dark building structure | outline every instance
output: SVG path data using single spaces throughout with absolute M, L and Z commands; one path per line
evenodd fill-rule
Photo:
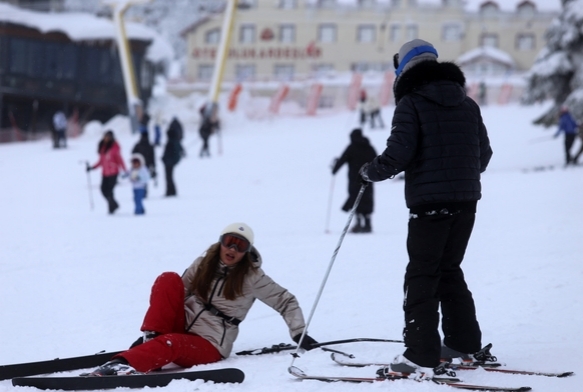
M 4 17 L 0 11 L 0 141 L 13 138 L 16 130 L 19 139 L 32 139 L 51 130 L 53 113 L 62 109 L 69 118 L 74 117 L 82 124 L 90 120 L 106 121 L 116 114 L 127 114 L 127 103 L 120 61 L 116 43 L 113 37 L 113 23 L 109 37 L 85 35 L 83 39 L 74 40 L 68 35 L 66 26 L 60 31 L 42 31 L 34 26 L 34 22 L 19 23 L 17 18 Z M 151 95 L 155 65 L 146 59 L 146 51 L 153 39 L 130 37 L 130 46 L 140 98 L 145 106 Z M 35 15 L 42 21 L 44 17 L 51 18 L 56 14 L 39 15 L 35 12 L 10 8 Z M 92 17 L 100 24 L 104 23 L 103 18 Z M 79 21 L 71 19 L 71 24 Z M 0 3 L 0 7 L 8 7 Z

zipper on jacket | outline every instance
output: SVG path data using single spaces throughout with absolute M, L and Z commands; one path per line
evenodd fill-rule
M 219 290 L 219 294 L 222 290 L 226 282 L 227 271 L 225 270 L 222 277 L 219 277 L 215 283 L 210 295 L 208 304 L 210 305 L 212 303 L 212 299 L 215 295 L 215 292 L 221 280 L 223 281 L 220 289 Z M 191 323 L 190 323 L 186 329 L 188 332 L 190 329 L 196 322 L 201 315 L 206 309 L 204 307 L 195 317 Z M 222 346 L 226 333 L 225 319 L 223 321 L 223 332 L 220 345 Z

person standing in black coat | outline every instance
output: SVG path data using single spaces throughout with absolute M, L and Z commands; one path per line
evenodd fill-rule
M 162 158 L 165 167 L 166 183 L 166 196 L 176 196 L 177 194 L 176 188 L 173 177 L 173 172 L 175 167 L 184 155 L 184 150 L 181 144 L 181 142 L 183 135 L 183 130 L 182 126 L 176 117 L 174 117 L 171 122 L 167 131 L 168 138 Z
M 437 61 L 437 50 L 428 42 L 416 39 L 403 45 L 394 59 L 397 76 L 393 86 L 396 105 L 386 149 L 382 154 L 360 169 L 363 181 L 383 181 L 405 171 L 405 198 L 409 213 L 407 247 L 409 258 L 404 281 L 405 352 L 394 359 L 387 370 L 412 373 L 418 378 L 430 378 L 441 357 L 492 360 L 488 349 L 481 350 L 481 332 L 472 295 L 465 281 L 461 265 L 474 225 L 477 202 L 481 197 L 481 173 L 485 171 L 492 155 L 492 151 L 479 106 L 465 94 L 465 75 L 455 63 Z M 440 305 L 442 315 L 443 347 L 438 329 Z
M 151 178 L 155 180 L 157 175 L 156 170 L 155 157 L 154 146 L 150 143 L 149 139 L 149 135 L 147 125 L 150 118 L 146 112 L 142 117 L 142 121 L 140 127 L 140 138 L 138 142 L 133 148 L 132 153 L 137 153 L 141 154 L 144 158 L 145 162 L 145 166 L 148 170 Z M 146 196 L 147 194 L 147 187 L 146 189 Z
M 201 158 L 205 156 L 210 157 L 210 154 L 208 141 L 211 135 L 220 129 L 220 123 L 218 117 L 218 107 L 214 104 L 210 104 L 206 104 L 201 107 L 199 111 L 201 117 L 199 130 L 199 134 L 203 142 L 203 146 L 202 147 L 199 155 Z M 210 110 L 208 109 L 210 105 Z
M 370 161 L 378 155 L 367 138 L 363 136 L 361 128 L 357 128 L 352 131 L 350 135 L 351 142 L 342 154 L 336 161 L 332 169 L 332 173 L 334 176 L 344 164 L 348 164 L 348 190 L 349 194 L 348 198 L 344 204 L 341 210 L 348 212 L 353 206 L 361 187 L 361 180 L 359 170 L 365 163 Z M 356 223 L 350 231 L 354 233 L 368 233 L 372 232 L 371 217 L 374 207 L 374 200 L 373 187 L 371 183 L 365 190 L 356 211 Z

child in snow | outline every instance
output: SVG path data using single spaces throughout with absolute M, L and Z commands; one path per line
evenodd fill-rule
M 135 215 L 142 215 L 146 212 L 143 206 L 143 200 L 145 197 L 147 184 L 150 179 L 150 175 L 145 163 L 145 159 L 142 154 L 134 153 L 131 157 L 131 169 L 129 175 L 130 182 L 132 183 L 134 196 L 135 210 Z

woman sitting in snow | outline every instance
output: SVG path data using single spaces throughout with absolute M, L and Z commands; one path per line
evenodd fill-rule
M 130 349 L 117 355 L 90 374 L 96 376 L 133 374 L 147 372 L 171 363 L 187 368 L 196 365 L 212 363 L 228 357 L 239 332 L 238 326 L 243 321 L 255 300 L 259 299 L 282 315 L 289 329 L 290 337 L 298 343 L 305 328 L 304 317 L 296 297 L 271 279 L 261 268 L 262 260 L 260 254 L 253 245 L 254 235 L 250 227 L 243 223 L 232 223 L 222 231 L 218 242 L 211 245 L 203 255 L 195 260 L 181 276 L 173 272 L 165 272 L 156 279 L 152 288 L 150 304 L 141 327 L 144 335 L 135 342 Z M 310 350 L 316 341 L 306 334 L 300 345 L 303 349 Z

